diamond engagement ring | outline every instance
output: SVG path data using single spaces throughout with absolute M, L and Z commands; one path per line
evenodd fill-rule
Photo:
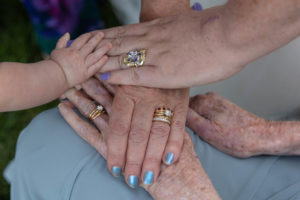
M 140 49 L 142 50 L 135 50 L 131 51 L 124 57 L 123 62 L 127 67 L 141 67 L 145 63 L 146 57 L 146 50 L 144 49 Z
M 91 112 L 89 116 L 89 120 L 93 121 L 94 120 L 98 117 L 105 113 L 106 113 L 105 108 L 101 105 L 97 105 L 97 107 Z
M 170 109 L 166 108 L 162 107 L 164 108 L 157 108 L 154 113 L 153 120 L 154 121 L 158 121 L 166 123 L 170 125 L 172 121 L 173 112 Z

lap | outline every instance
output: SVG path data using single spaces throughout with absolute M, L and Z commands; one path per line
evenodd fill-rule
M 122 178 L 116 179 L 107 170 L 105 160 L 91 147 L 76 134 L 60 115 L 57 109 L 53 109 L 44 112 L 35 118 L 21 134 L 18 139 L 16 155 L 14 160 L 6 171 L 8 178 L 11 183 L 11 187 L 12 199 L 50 199 L 69 199 L 73 200 L 86 199 L 144 199 L 142 200 L 153 199 L 142 188 L 136 189 L 130 189 Z M 300 176 L 297 169 L 300 163 L 299 157 L 286 157 L 264 156 L 256 157 L 248 159 L 237 159 L 222 153 L 212 147 L 190 131 L 190 135 L 194 143 L 195 150 L 204 168 L 208 174 L 220 195 L 224 199 L 283 199 L 296 198 L 298 189 L 300 186 Z

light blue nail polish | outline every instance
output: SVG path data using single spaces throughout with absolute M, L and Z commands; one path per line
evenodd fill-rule
M 111 73 L 104 73 L 100 75 L 100 80 L 108 80 L 110 76 Z
M 121 168 L 117 166 L 113 166 L 112 169 L 112 175 L 116 177 L 120 177 L 121 175 Z
M 165 158 L 165 163 L 169 165 L 171 165 L 173 161 L 174 157 L 174 154 L 172 153 L 167 153 L 166 157 Z
M 143 182 L 145 185 L 151 185 L 153 181 L 154 175 L 155 174 L 151 171 L 147 171 L 146 173 L 145 171 Z
M 138 181 L 139 183 L 138 177 L 133 175 L 130 175 L 128 178 L 128 183 L 131 188 L 136 188 L 138 185 Z
M 67 47 L 70 47 L 73 41 L 74 40 L 69 40 L 67 43 Z

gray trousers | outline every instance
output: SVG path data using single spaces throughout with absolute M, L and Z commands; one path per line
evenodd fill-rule
M 77 135 L 61 116 L 56 108 L 44 112 L 36 117 L 20 135 L 18 140 L 15 158 L 7 168 L 4 175 L 11 184 L 11 200 L 21 200 L 25 199 L 34 200 L 93 200 L 97 199 L 110 200 L 145 200 L 152 199 L 150 195 L 142 188 L 134 189 L 129 188 L 122 178 L 116 179 L 108 172 L 105 161 L 96 151 Z M 213 147 L 203 141 L 195 134 L 189 131 L 198 157 L 221 197 L 225 200 L 258 200 L 262 199 L 279 200 L 293 200 L 300 199 L 300 157 L 290 157 L 262 156 L 245 159 L 240 159 L 229 156 L 217 150 Z

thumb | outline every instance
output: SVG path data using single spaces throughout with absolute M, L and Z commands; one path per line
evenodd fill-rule
M 65 48 L 67 45 L 67 43 L 70 39 L 70 35 L 69 33 L 65 33 L 58 41 L 56 45 L 56 49 Z
M 100 74 L 100 80 L 106 82 L 110 84 L 129 85 L 142 86 L 149 87 L 162 88 L 164 87 L 160 87 L 164 84 L 163 83 L 159 81 L 162 80 L 160 74 L 156 68 L 151 66 L 142 66 L 144 67 L 126 69 L 113 71 L 105 73 Z

